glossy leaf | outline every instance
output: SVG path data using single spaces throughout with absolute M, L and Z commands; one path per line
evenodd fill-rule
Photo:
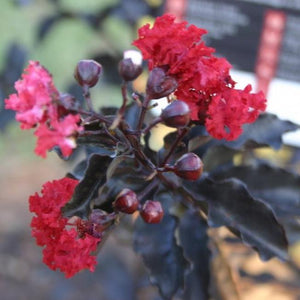
M 116 158 L 116 161 L 112 161 L 110 167 L 108 179 L 106 183 L 102 186 L 99 192 L 99 197 L 95 201 L 95 203 L 98 207 L 106 203 L 114 201 L 116 196 L 122 189 L 127 188 L 131 189 L 136 193 L 141 192 L 150 182 L 145 180 L 151 173 L 143 169 L 143 167 L 135 164 L 135 161 L 132 157 L 124 155 Z
M 106 169 L 111 161 L 111 158 L 108 156 L 102 156 L 98 154 L 93 154 L 89 158 L 86 170 L 83 178 L 76 187 L 72 200 L 65 206 L 64 211 L 64 215 L 69 217 L 75 215 L 83 218 L 87 217 L 89 210 L 89 206 L 91 201 L 95 196 L 95 194 L 100 185 L 104 183 L 106 178 L 105 173 Z
M 233 178 L 237 178 L 246 183 L 249 190 L 252 195 L 271 206 L 280 222 L 281 222 L 285 229 L 290 243 L 294 243 L 300 239 L 300 225 L 298 220 L 300 213 L 300 176 L 283 169 L 264 164 L 261 164 L 256 166 L 249 166 L 229 167 L 214 173 L 213 177 L 218 180 L 232 177 Z
M 213 178 L 217 180 L 222 180 L 226 178 L 236 178 L 244 182 L 253 196 L 260 199 L 271 206 L 278 216 L 285 216 L 300 215 L 300 176 L 289 172 L 281 168 L 274 167 L 266 164 L 262 164 L 255 166 L 244 166 L 224 168 L 224 169 L 213 173 Z
M 223 181 L 217 182 L 207 178 L 203 178 L 196 183 L 184 181 L 184 189 L 193 197 L 195 202 L 204 201 L 208 202 L 208 221 L 209 225 L 214 227 L 225 226 L 231 227 L 239 232 L 242 238 L 243 242 L 257 249 L 262 259 L 267 260 L 274 256 L 277 256 L 282 259 L 287 259 L 287 249 L 288 243 L 283 228 L 278 222 L 273 213 L 271 208 L 262 202 L 252 197 L 245 186 L 240 180 L 234 179 L 228 179 Z
M 137 128 L 138 123 L 139 119 L 138 117 L 140 113 L 141 108 L 134 102 L 127 106 L 125 113 L 125 118 L 126 122 L 130 125 L 130 127 L 134 129 Z
M 78 180 L 82 180 L 85 174 L 86 168 L 87 170 L 88 163 L 87 159 L 80 161 L 75 167 L 73 170 L 67 173 L 67 177 L 70 177 Z

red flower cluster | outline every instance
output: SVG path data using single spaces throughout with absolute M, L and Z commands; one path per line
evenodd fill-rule
M 242 131 L 241 126 L 245 123 L 250 123 L 255 121 L 261 111 L 264 111 L 266 107 L 266 100 L 262 92 L 255 94 L 250 93 L 251 89 L 250 85 L 243 90 L 234 89 L 235 83 L 230 76 L 229 73 L 231 66 L 227 60 L 223 58 L 218 58 L 213 55 L 214 49 L 206 46 L 200 37 L 207 32 L 193 25 L 187 26 L 187 22 L 174 23 L 175 17 L 167 14 L 157 18 L 152 28 L 148 24 L 139 29 L 139 38 L 132 43 L 141 50 L 144 58 L 148 60 L 150 71 L 155 67 L 160 67 L 166 71 L 167 75 L 176 79 L 178 85 L 175 94 L 177 98 L 186 102 L 190 106 L 192 120 L 204 123 L 209 133 L 216 138 L 221 139 L 233 140 L 237 138 Z
M 38 245 L 44 247 L 43 252 L 44 257 L 43 261 L 52 270 L 60 269 L 64 273 L 67 278 L 71 277 L 76 273 L 83 269 L 87 269 L 94 271 L 96 263 L 96 257 L 90 254 L 95 250 L 100 240 L 99 236 L 95 237 L 83 231 L 82 226 L 77 230 L 74 228 L 68 229 L 70 226 L 69 219 L 63 217 L 61 211 L 62 207 L 71 199 L 78 181 L 70 178 L 65 178 L 51 182 L 47 182 L 43 186 L 41 197 L 37 193 L 29 198 L 30 211 L 36 214 L 33 218 L 31 224 L 32 230 L 32 234 L 36 239 Z M 77 226 L 79 222 L 75 222 L 72 226 Z
M 59 103 L 59 93 L 53 83 L 52 77 L 47 70 L 35 61 L 30 61 L 29 65 L 21 79 L 14 84 L 18 94 L 12 94 L 9 98 L 5 100 L 6 109 L 11 109 L 17 111 L 16 118 L 21 124 L 21 129 L 29 129 L 38 126 L 35 134 L 38 138 L 37 145 L 35 149 L 36 154 L 45 157 L 47 152 L 55 146 L 60 146 L 63 156 L 69 156 L 76 145 L 73 137 L 82 129 L 78 125 L 81 117 L 77 114 L 68 114 Z

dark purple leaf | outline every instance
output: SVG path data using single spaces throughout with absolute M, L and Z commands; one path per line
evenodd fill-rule
M 210 252 L 208 248 L 207 223 L 201 218 L 199 212 L 190 210 L 188 210 L 180 220 L 179 234 L 182 247 L 183 247 L 185 257 L 191 262 L 192 270 L 186 274 L 185 281 L 184 293 L 183 300 L 205 300 L 209 298 L 209 283 L 210 273 L 209 268 L 210 256 Z
M 94 197 L 100 185 L 104 183 L 106 179 L 106 170 L 108 166 L 112 159 L 108 156 L 103 156 L 98 154 L 94 154 L 90 156 L 84 176 L 77 186 L 74 193 L 72 200 L 64 207 L 64 215 L 69 217 L 76 215 L 82 218 L 88 217 L 89 210 L 89 206 L 91 201 Z
M 138 117 L 140 113 L 141 108 L 134 102 L 127 106 L 125 114 L 125 119 L 126 121 L 132 129 L 138 128 L 137 127 L 139 119 Z
M 264 164 L 261 164 L 256 166 L 242 166 L 225 168 L 213 173 L 212 177 L 216 180 L 222 180 L 228 178 L 237 178 L 245 183 L 253 197 L 260 199 L 271 206 L 279 217 L 290 216 L 300 216 L 300 176 L 283 169 Z
M 226 226 L 230 227 L 239 232 L 243 242 L 255 248 L 259 253 L 263 260 L 267 260 L 274 256 L 277 256 L 282 259 L 287 259 L 287 248 L 288 244 L 283 227 L 278 222 L 273 213 L 272 209 L 267 205 L 251 196 L 246 187 L 239 179 L 228 179 L 223 181 L 217 182 L 203 176 L 197 183 L 185 181 L 184 188 L 193 198 L 196 203 L 204 201 L 208 203 L 208 224 L 213 227 Z
M 184 271 L 187 263 L 184 258 L 182 248 L 177 245 L 174 235 L 177 226 L 177 222 L 176 218 L 166 213 L 161 223 L 157 224 L 146 224 L 143 220 L 139 219 L 136 225 L 136 229 L 134 237 L 134 247 L 136 252 L 141 255 L 146 266 L 150 273 L 150 279 L 152 283 L 158 286 L 161 296 L 165 299 L 172 299 L 173 295 L 177 292 L 177 290 L 183 287 L 184 275 Z
M 78 180 L 82 180 L 85 174 L 86 168 L 87 170 L 88 163 L 87 159 L 85 159 L 78 163 L 73 170 L 67 173 L 67 177 L 73 178 Z
M 150 182 L 145 180 L 150 174 L 150 172 L 145 170 L 142 166 L 137 166 L 134 157 L 124 155 L 115 158 L 111 163 L 112 165 L 109 166 L 109 175 L 105 184 L 101 188 L 99 192 L 99 197 L 95 200 L 95 204 L 98 206 L 114 201 L 118 193 L 124 188 L 128 188 L 137 193 L 141 192 Z
M 300 239 L 300 225 L 297 219 L 300 215 L 300 176 L 283 169 L 264 164 L 262 164 L 255 166 L 250 166 L 228 167 L 213 173 L 213 179 L 220 180 L 227 178 L 236 178 L 244 182 L 247 186 L 251 195 L 257 198 L 271 206 L 280 222 L 283 224 L 288 236 L 289 242 L 292 243 Z

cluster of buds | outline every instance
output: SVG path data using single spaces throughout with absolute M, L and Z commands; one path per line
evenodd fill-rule
M 139 211 L 141 216 L 143 220 L 147 223 L 153 224 L 158 223 L 162 220 L 164 213 L 161 203 L 157 201 L 147 200 L 144 204 L 140 204 L 137 194 L 131 190 L 127 188 L 125 188 L 118 194 L 113 204 L 114 208 L 117 212 L 120 212 L 128 214 L 132 214 L 137 211 Z

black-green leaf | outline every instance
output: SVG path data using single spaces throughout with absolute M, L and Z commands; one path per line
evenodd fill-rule
M 287 259 L 287 248 L 288 244 L 284 230 L 281 224 L 279 224 L 273 213 L 272 209 L 267 205 L 251 196 L 243 182 L 237 179 L 229 179 L 218 182 L 212 180 L 208 178 L 204 178 L 196 183 L 184 181 L 184 187 L 194 199 L 196 203 L 199 201 L 206 201 L 208 204 L 208 224 L 213 227 L 226 226 L 230 227 L 239 232 L 244 243 L 248 244 L 257 249 L 262 259 L 267 260 L 274 256 L 284 259 Z
M 141 220 L 138 220 L 136 224 L 136 230 L 134 236 L 134 245 L 135 251 L 141 255 L 146 266 L 150 273 L 150 281 L 157 286 L 161 295 L 165 299 L 172 299 L 173 295 L 181 288 L 183 287 L 184 279 L 184 274 L 187 263 L 183 255 L 183 251 L 181 247 L 177 245 L 174 235 L 178 222 L 176 218 L 165 212 L 165 215 L 161 223 L 157 224 L 148 224 Z
M 200 216 L 199 212 L 194 210 L 188 210 L 180 220 L 179 234 L 182 247 L 183 247 L 185 257 L 192 263 L 192 270 L 186 274 L 183 300 L 204 300 L 209 299 L 209 283 L 210 273 L 209 269 L 210 257 L 210 252 L 208 248 L 207 223 Z
M 231 177 L 239 179 L 246 184 L 252 196 L 261 200 L 271 206 L 275 213 L 287 232 L 288 237 L 290 242 L 294 242 L 300 239 L 300 225 L 297 219 L 300 215 L 300 176 L 283 169 L 265 164 L 261 164 L 256 166 L 250 166 L 228 167 L 213 173 L 213 179 L 220 180 Z
M 70 216 L 76 215 L 82 218 L 86 218 L 88 214 L 89 210 L 89 205 L 95 194 L 100 185 L 105 182 L 106 174 L 106 170 L 108 166 L 112 159 L 108 156 L 102 156 L 98 154 L 92 154 L 89 159 L 86 170 L 82 179 L 77 186 L 74 193 L 72 200 L 65 206 L 64 211 L 64 215 L 69 217 Z

